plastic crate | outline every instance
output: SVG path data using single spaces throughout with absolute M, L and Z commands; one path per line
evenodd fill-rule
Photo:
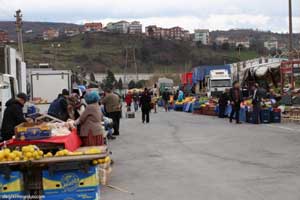
M 252 112 L 247 112 L 246 115 L 246 122 L 249 123 L 255 124 L 257 120 L 257 116 Z
M 262 111 L 261 109 L 260 115 L 261 119 L 261 123 L 270 123 L 271 121 L 271 111 L 267 109 L 263 109 Z
M 79 170 L 74 170 L 58 171 L 52 174 L 50 174 L 48 170 L 43 170 L 43 185 L 44 195 L 57 195 L 64 194 L 68 195 L 78 193 L 97 193 L 100 187 L 100 182 L 99 177 L 98 170 L 96 166 L 92 166 L 86 171 L 82 170 L 78 169 Z
M 184 105 L 183 104 L 177 105 L 179 104 L 175 104 L 174 109 L 176 111 L 183 111 Z
M 71 193 L 56 195 L 46 195 L 44 196 L 43 200 L 99 200 L 100 198 L 100 192 L 91 192 L 89 193 Z
M 2 173 L 2 170 L 0 173 L 0 199 L 7 199 L 6 196 L 14 196 L 12 195 L 20 196 L 24 194 L 24 190 L 23 179 L 22 173 L 19 171 L 13 171 L 7 174 Z M 23 198 L 18 198 L 21 199 Z M 16 199 L 18 199 L 17 197 Z
M 275 111 L 271 112 L 271 122 L 274 123 L 281 123 L 281 112 L 273 112 Z
M 26 123 L 22 123 L 15 128 L 15 134 L 17 139 L 22 140 L 34 140 L 43 139 L 51 137 L 51 128 L 47 125 L 36 125 L 28 126 Z

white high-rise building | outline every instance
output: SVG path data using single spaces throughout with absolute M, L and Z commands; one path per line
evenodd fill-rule
M 194 41 L 196 42 L 200 42 L 204 45 L 208 45 L 209 43 L 209 30 L 207 29 L 196 29 L 194 32 Z

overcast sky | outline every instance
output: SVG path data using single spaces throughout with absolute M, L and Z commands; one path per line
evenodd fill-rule
M 105 24 L 110 21 L 116 21 L 121 19 L 130 20 L 139 20 L 145 25 L 156 24 L 165 27 L 171 27 L 177 25 L 192 31 L 196 28 L 207 28 L 211 30 L 225 30 L 233 28 L 250 28 L 280 32 L 286 32 L 288 29 L 288 0 L 145 0 L 49 0 L 0 0 L 0 20 L 15 20 L 12 16 L 14 11 L 19 8 L 23 10 L 24 20 L 29 21 L 41 21 L 62 22 L 83 23 L 89 21 L 100 21 Z M 294 1 L 294 28 L 295 32 L 300 32 L 300 1 Z

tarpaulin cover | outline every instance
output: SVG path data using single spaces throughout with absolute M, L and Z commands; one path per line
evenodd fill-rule
M 181 83 L 184 85 L 188 84 L 192 84 L 193 82 L 192 77 L 193 79 L 193 73 L 191 72 L 187 73 L 185 73 L 181 75 Z
M 82 143 L 81 140 L 78 135 L 76 129 L 74 129 L 69 135 L 65 136 L 54 136 L 50 138 L 41 140 L 24 141 L 13 139 L 9 140 L 6 145 L 9 147 L 10 146 L 19 146 L 34 145 L 51 143 L 54 144 L 63 144 L 67 150 L 71 151 L 75 151 L 76 150 L 80 147 Z
M 205 76 L 209 75 L 211 70 L 219 70 L 223 69 L 227 70 L 230 75 L 231 73 L 231 69 L 230 65 L 217 65 L 215 66 L 201 66 L 194 68 L 193 72 L 193 76 L 192 77 L 193 83 L 198 83 L 196 82 L 203 81 L 205 78 Z

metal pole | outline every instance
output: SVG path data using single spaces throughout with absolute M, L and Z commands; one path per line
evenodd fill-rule
M 291 60 L 291 53 L 293 50 L 293 30 L 292 15 L 292 0 L 289 0 L 289 49 L 290 53 L 289 57 Z

